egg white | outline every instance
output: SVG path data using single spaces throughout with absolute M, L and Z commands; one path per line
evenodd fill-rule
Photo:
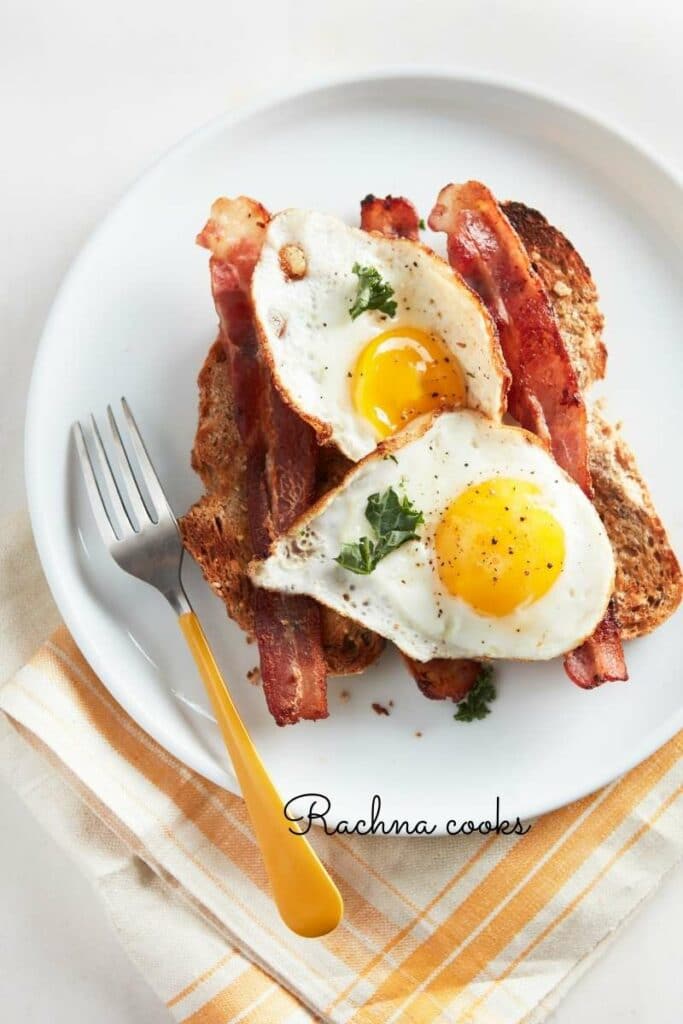
M 443 259 L 418 243 L 404 239 L 390 239 L 350 227 L 333 216 L 290 208 L 271 218 L 252 281 L 251 292 L 257 326 L 277 385 L 298 414 L 316 428 L 321 439 L 334 441 L 347 457 L 356 462 L 374 449 L 379 441 L 373 425 L 354 408 L 349 379 L 361 351 L 370 340 L 390 328 L 410 327 L 438 335 L 456 356 L 463 370 L 466 387 L 466 405 L 498 420 L 503 416 L 509 376 L 501 352 L 494 324 L 481 301 Z M 352 271 L 354 264 L 374 267 L 393 288 L 398 309 L 394 318 L 372 309 L 353 320 L 348 312 L 357 294 L 358 278 Z M 296 244 L 305 253 L 306 273 L 299 281 L 288 278 L 279 262 L 282 246 Z
M 547 660 L 574 648 L 590 635 L 603 616 L 614 588 L 615 566 L 612 549 L 603 525 L 592 503 L 535 438 L 519 428 L 493 423 L 479 414 L 465 410 L 421 417 L 352 469 L 339 487 L 329 493 L 273 545 L 271 556 L 251 566 L 252 582 L 268 589 L 307 594 L 393 641 L 405 653 L 421 662 L 436 657 Z M 565 531 L 565 559 L 561 574 L 543 597 L 501 618 L 484 616 L 445 589 L 438 574 L 434 552 L 434 532 L 446 508 L 466 487 L 499 476 L 532 482 L 541 489 L 537 502 L 550 511 Z M 381 560 L 371 575 L 363 576 L 349 572 L 334 561 L 342 545 L 369 533 L 365 512 L 368 495 L 391 487 L 407 496 L 425 516 L 418 540 L 408 542 Z

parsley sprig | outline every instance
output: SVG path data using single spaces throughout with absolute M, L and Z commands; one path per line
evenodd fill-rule
M 497 698 L 496 690 L 492 681 L 493 669 L 490 665 L 484 665 L 481 669 L 474 684 L 464 700 L 459 702 L 457 711 L 454 715 L 455 721 L 468 722 L 485 718 L 491 710 L 488 704 Z
M 364 311 L 376 309 L 392 317 L 396 314 L 397 302 L 392 299 L 394 291 L 390 284 L 383 280 L 378 270 L 374 267 L 362 266 L 357 262 L 352 266 L 352 271 L 358 278 L 357 295 L 349 311 L 351 318 L 355 320 Z
M 364 536 L 359 541 L 343 544 L 342 549 L 336 560 L 342 567 L 357 574 L 367 575 L 375 569 L 380 560 L 409 540 L 417 539 L 419 535 L 415 531 L 417 526 L 424 522 L 423 514 L 415 509 L 407 495 L 400 498 L 392 487 L 383 492 L 370 495 L 367 501 L 365 516 L 373 530 L 374 538 Z

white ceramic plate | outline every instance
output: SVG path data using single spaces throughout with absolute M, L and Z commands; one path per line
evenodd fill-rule
M 70 423 L 126 393 L 177 512 L 182 512 L 201 492 L 188 460 L 196 421 L 196 375 L 216 331 L 205 253 L 193 244 L 213 199 L 220 194 L 251 193 L 273 210 L 292 205 L 332 211 L 355 223 L 359 199 L 368 192 L 407 194 L 425 215 L 445 182 L 479 177 L 501 197 L 513 197 L 541 210 L 572 239 L 591 267 L 601 290 L 610 360 L 606 393 L 613 418 L 622 417 L 678 551 L 682 550 L 680 443 L 683 206 L 680 187 L 662 167 L 624 138 L 558 103 L 509 86 L 425 73 L 398 73 L 327 85 L 209 125 L 176 147 L 133 186 L 90 240 L 65 281 L 45 330 L 34 370 L 27 421 L 27 475 L 32 522 L 45 571 L 64 618 L 90 663 L 119 702 L 160 743 L 192 768 L 231 790 L 237 790 L 214 724 L 201 713 L 208 702 L 168 607 L 154 591 L 120 572 L 104 552 L 94 529 L 70 444 Z M 328 821 L 363 817 L 375 792 L 382 795 L 384 818 L 428 819 L 442 828 L 448 818 L 488 819 L 499 795 L 505 815 L 530 817 L 590 792 L 647 756 L 681 726 L 681 620 L 626 648 L 632 680 L 583 693 L 569 682 L 558 663 L 499 667 L 499 698 L 487 720 L 466 725 L 453 722 L 453 705 L 426 701 L 391 651 L 364 677 L 330 681 L 330 718 L 279 730 L 266 712 L 262 692 L 244 678 L 258 658 L 190 564 L 185 580 L 251 732 L 285 798 L 313 791 L 325 793 L 333 804 Z M 390 717 L 377 717 L 370 704 L 394 702 Z

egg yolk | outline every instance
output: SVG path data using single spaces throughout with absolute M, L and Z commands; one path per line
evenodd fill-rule
M 359 355 L 352 377 L 352 394 L 356 410 L 372 424 L 381 439 L 389 436 L 420 414 L 444 407 L 452 408 L 464 404 L 466 393 L 464 378 L 458 361 L 440 338 L 417 329 L 407 327 L 393 329 L 379 335 L 368 342 Z
M 539 504 L 540 488 L 529 482 L 497 477 L 469 487 L 450 504 L 436 529 L 435 542 L 438 570 L 442 583 L 452 595 L 459 597 L 478 612 L 492 617 L 502 617 L 523 606 L 531 604 L 546 594 L 562 571 L 565 554 L 564 530 L 553 515 Z

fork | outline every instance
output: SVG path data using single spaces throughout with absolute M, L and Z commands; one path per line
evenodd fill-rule
M 242 791 L 270 881 L 273 897 L 283 921 L 297 935 L 318 938 L 334 929 L 344 913 L 341 895 L 307 840 L 285 816 L 282 801 L 246 730 L 219 670 L 203 630 L 184 589 L 181 578 L 183 547 L 179 527 L 149 456 L 126 399 L 120 399 L 135 461 L 130 460 L 111 406 L 106 407 L 122 488 L 112 469 L 95 417 L 91 416 L 92 454 L 80 422 L 73 424 L 74 439 L 93 515 L 105 546 L 121 569 L 159 590 L 173 608 L 204 683 Z M 140 478 L 146 489 L 149 508 L 140 485 Z

